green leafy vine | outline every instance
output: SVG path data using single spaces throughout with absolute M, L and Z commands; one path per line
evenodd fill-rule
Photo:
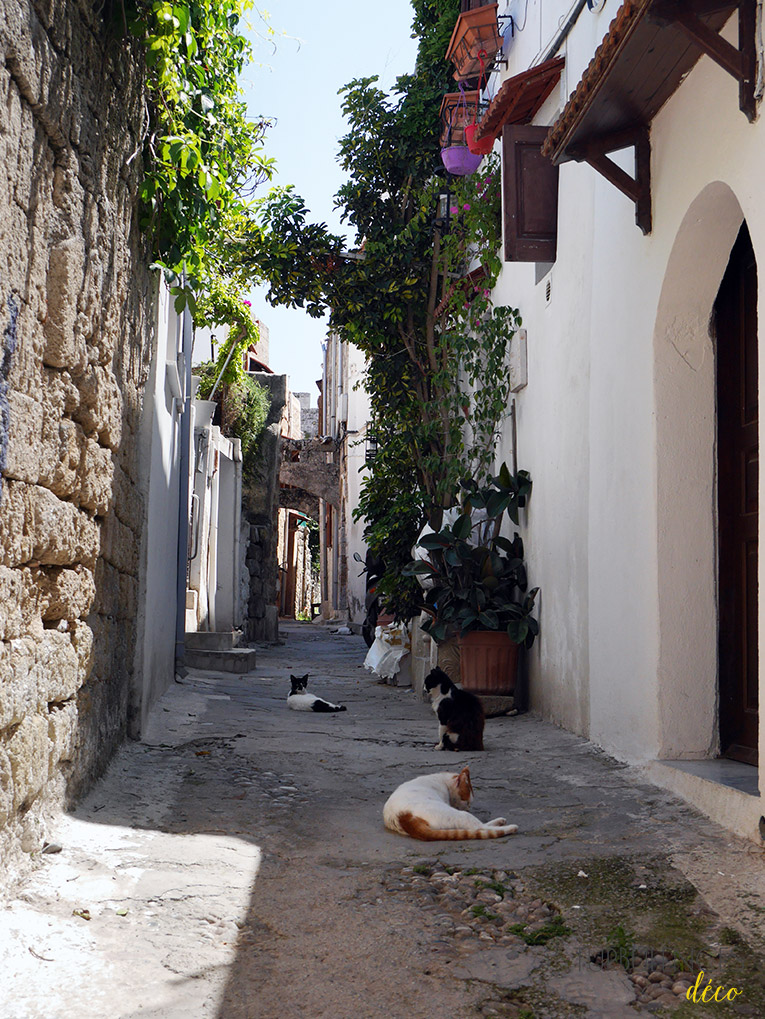
M 144 175 L 140 190 L 142 229 L 151 237 L 156 263 L 177 280 L 176 305 L 179 309 L 209 288 L 211 277 L 228 275 L 223 237 L 237 230 L 253 188 L 272 174 L 273 160 L 265 155 L 262 143 L 268 120 L 249 120 L 238 77 L 250 56 L 250 44 L 239 28 L 244 11 L 251 7 L 249 0 L 190 0 L 184 4 L 161 0 L 135 0 L 129 28 L 143 44 L 146 56 L 148 93 L 151 101 L 148 124 L 143 142 Z

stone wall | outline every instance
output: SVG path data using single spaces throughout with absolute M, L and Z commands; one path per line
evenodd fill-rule
M 245 540 L 244 549 L 245 559 L 243 575 L 246 579 L 245 603 L 243 614 L 243 630 L 246 641 L 275 641 L 278 637 L 278 538 L 279 470 L 281 460 L 282 436 L 290 394 L 287 388 L 287 376 L 253 372 L 254 377 L 269 391 L 270 405 L 266 425 L 259 446 L 257 462 L 249 475 L 243 476 L 243 497 L 242 516 Z
M 279 475 L 281 483 L 307 492 L 338 508 L 340 504 L 340 444 L 332 439 L 306 439 L 285 439 L 282 448 L 282 462 Z
M 127 697 L 134 657 L 138 556 L 143 514 L 136 436 L 151 349 L 153 290 L 148 257 L 136 228 L 135 204 L 144 103 L 140 53 L 108 34 L 95 5 L 73 0 L 3 0 L 0 22 L 0 254 L 0 474 L 0 862 L 15 847 L 39 849 L 45 805 L 74 798 L 103 767 L 125 732 Z

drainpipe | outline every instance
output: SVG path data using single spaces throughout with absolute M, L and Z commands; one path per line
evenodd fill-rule
M 566 38 L 576 22 L 582 10 L 587 4 L 587 0 L 577 0 L 577 1 L 553 41 L 546 49 L 543 55 L 539 61 L 535 62 L 541 64 L 552 58 L 556 53 Z
M 178 538 L 176 567 L 177 575 L 177 600 L 175 650 L 176 668 L 183 666 L 185 659 L 185 622 L 189 529 L 189 488 L 192 401 L 191 397 L 192 383 L 192 345 L 193 339 L 191 317 L 187 307 L 182 315 L 182 349 L 184 370 L 183 409 L 181 420 L 179 479 Z

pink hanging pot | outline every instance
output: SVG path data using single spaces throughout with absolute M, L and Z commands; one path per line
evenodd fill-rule
M 468 176 L 476 171 L 482 160 L 482 155 L 472 153 L 466 145 L 451 145 L 441 150 L 441 158 L 446 169 L 452 174 L 458 176 Z
M 482 156 L 472 153 L 466 144 L 451 144 L 452 133 L 451 124 L 446 139 L 447 145 L 441 148 L 441 156 L 443 164 L 449 173 L 458 176 L 467 176 L 475 172 L 480 164 Z M 468 112 L 463 85 L 460 82 L 459 89 L 461 98 L 458 109 L 461 116 L 453 117 L 452 125 L 455 119 L 461 120 L 462 125 L 467 123 Z

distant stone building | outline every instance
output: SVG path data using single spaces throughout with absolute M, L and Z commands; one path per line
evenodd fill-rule
M 314 438 L 318 436 L 319 420 L 319 407 L 311 407 L 311 394 L 306 392 L 299 392 L 294 394 L 300 403 L 301 411 L 301 421 L 302 437 L 307 438 Z

